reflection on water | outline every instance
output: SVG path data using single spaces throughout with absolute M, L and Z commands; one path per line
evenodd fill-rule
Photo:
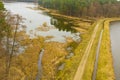
M 15 2 L 13 3 L 3 3 L 5 4 L 5 8 L 15 14 L 18 14 L 27 20 L 24 20 L 24 24 L 22 24 L 27 26 L 26 30 L 27 34 L 28 34 L 32 37 L 34 37 L 34 33 L 36 35 L 47 37 L 45 36 L 53 36 L 53 39 L 52 37 L 51 41 L 55 41 L 64 42 L 66 41 L 65 37 L 70 37 L 74 38 L 75 41 L 76 37 L 78 39 L 80 34 L 78 33 L 74 33 L 77 32 L 73 29 L 72 28 L 73 24 L 68 21 L 65 21 L 61 19 L 57 19 L 53 18 L 52 17 L 47 15 L 41 10 L 36 10 L 30 9 L 35 7 L 37 6 L 32 3 L 19 2 Z M 36 32 L 36 30 L 35 29 L 43 25 L 43 23 L 47 23 L 48 27 L 52 26 L 56 27 L 51 29 L 50 27 L 48 31 L 42 31 Z M 28 33 L 31 31 L 33 34 Z
M 116 80 L 120 80 L 120 22 L 113 22 L 112 24 L 111 22 L 110 29 L 111 42 L 112 52 L 113 58 L 114 68 Z
M 51 24 L 53 25 L 58 29 L 60 30 L 58 31 L 64 31 L 74 33 L 78 32 L 73 28 L 72 29 L 73 25 L 73 24 L 68 21 L 66 21 L 62 19 L 57 19 L 51 18 Z

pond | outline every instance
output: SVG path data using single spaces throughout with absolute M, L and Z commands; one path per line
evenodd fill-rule
M 120 80 L 120 21 L 118 22 L 112 22 L 110 25 L 110 32 L 111 42 L 112 52 L 113 58 L 114 68 L 116 80 Z
M 29 36 L 35 36 L 32 34 L 30 34 L 30 31 L 35 34 L 37 35 L 46 37 L 47 36 L 51 36 L 54 38 L 50 39 L 50 41 L 65 42 L 66 42 L 66 37 L 70 37 L 74 39 L 73 40 L 77 41 L 80 40 L 80 33 L 78 33 L 74 28 L 73 30 L 72 25 L 72 24 L 68 22 L 70 21 L 65 21 L 61 19 L 56 19 L 51 16 L 48 15 L 41 10 L 30 9 L 38 6 L 33 3 L 21 2 L 12 2 L 10 3 L 3 3 L 5 4 L 5 8 L 14 14 L 18 14 L 24 18 L 25 18 L 24 22 L 24 26 L 25 24 L 27 28 L 26 29 L 27 34 L 31 35 Z M 49 30 L 43 30 L 37 31 L 35 30 L 39 28 L 37 27 L 41 27 L 44 24 L 48 25 L 46 26 L 49 27 Z

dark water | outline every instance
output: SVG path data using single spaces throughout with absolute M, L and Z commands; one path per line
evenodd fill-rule
M 36 10 L 30 9 L 38 6 L 32 3 L 20 2 L 14 2 L 10 3 L 3 3 L 5 4 L 5 8 L 15 14 L 18 14 L 27 20 L 24 20 L 24 25 L 28 26 L 27 27 L 26 30 L 27 34 L 31 35 L 29 36 L 35 36 L 32 34 L 30 34 L 30 31 L 33 31 L 31 32 L 37 35 L 44 36 L 44 37 L 46 36 L 50 36 L 55 37 L 50 40 L 51 41 L 65 42 L 66 40 L 65 36 L 66 37 L 70 37 L 74 39 L 74 40 L 79 39 L 81 38 L 79 37 L 80 33 L 77 33 L 75 29 L 72 28 L 73 25 L 68 21 L 64 21 L 63 19 L 56 19 L 51 16 L 50 16 L 46 14 L 41 10 Z M 37 28 L 44 24 L 45 22 L 49 28 L 49 29 L 50 30 L 44 31 L 36 31 L 36 27 Z M 49 27 L 54 27 L 52 28 Z
M 36 80 L 40 80 L 40 79 L 42 75 L 42 58 L 44 53 L 44 49 L 41 49 L 38 62 L 38 73 L 36 77 Z
M 114 66 L 114 68 L 116 80 L 120 80 L 120 22 L 112 22 L 110 26 L 110 31 L 111 43 L 112 51 Z

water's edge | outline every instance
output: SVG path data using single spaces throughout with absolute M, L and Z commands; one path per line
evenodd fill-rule
M 113 62 L 114 66 L 113 64 L 115 73 L 116 80 L 119 80 L 120 78 L 120 57 L 119 59 L 120 53 L 120 34 L 119 36 L 120 32 L 120 21 L 115 21 L 117 22 L 111 22 L 110 25 L 110 33 L 111 45 L 113 58 Z

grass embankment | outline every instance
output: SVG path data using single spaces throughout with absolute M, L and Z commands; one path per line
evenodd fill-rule
M 57 79 L 58 80 L 73 80 L 75 74 L 79 64 L 82 58 L 82 56 L 83 56 L 89 41 L 93 32 L 94 27 L 96 26 L 97 22 L 95 22 L 92 26 L 88 28 L 87 32 L 83 34 L 81 34 L 81 40 L 82 38 L 81 42 L 75 50 L 74 52 L 75 54 L 75 56 L 74 56 L 70 59 L 64 61 L 66 65 L 65 66 L 64 70 L 58 72 Z
M 92 80 L 92 77 L 94 66 L 96 55 L 97 48 L 98 44 L 101 31 L 103 28 L 103 21 L 105 20 L 100 20 L 99 22 L 98 20 L 99 28 L 98 26 L 98 31 L 97 31 L 95 39 L 91 48 L 91 50 L 89 54 L 88 60 L 86 64 L 85 70 L 83 75 L 82 80 Z
M 109 24 L 111 21 L 115 21 L 120 19 L 105 19 L 108 20 L 104 22 L 104 19 L 103 21 L 99 26 L 99 28 L 94 42 L 91 50 L 90 55 L 88 59 L 88 61 L 86 65 L 85 71 L 82 79 L 85 80 L 92 80 L 92 75 L 94 67 L 94 63 L 96 54 L 97 47 L 100 35 L 101 30 L 104 29 L 104 31 L 101 45 L 100 49 L 100 53 L 99 53 L 100 55 L 99 62 L 102 62 L 98 64 L 98 72 L 100 71 L 101 72 L 96 74 L 99 74 L 97 75 L 97 79 L 95 80 L 114 80 L 114 73 L 112 65 L 113 64 L 111 55 L 112 55 L 110 52 L 111 49 L 110 46 L 109 30 Z M 105 47 L 106 45 L 106 49 Z M 108 28 L 105 28 L 106 27 Z
M 110 22 L 120 20 L 120 19 L 109 19 L 105 21 L 104 24 L 104 30 L 101 44 L 99 58 L 98 67 L 97 76 L 96 80 L 115 80 L 114 71 L 113 67 L 113 63 L 111 49 L 110 34 L 110 29 L 109 28 Z

